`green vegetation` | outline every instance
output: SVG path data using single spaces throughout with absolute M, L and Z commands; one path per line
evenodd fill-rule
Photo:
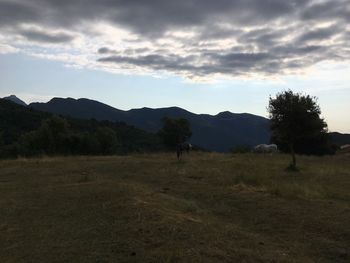
M 269 102 L 268 109 L 270 116 L 270 126 L 272 134 L 272 141 L 277 144 L 282 151 L 291 153 L 292 157 L 292 161 L 289 170 L 296 170 L 296 160 L 295 155 L 296 153 L 305 154 L 318 154 L 316 155 L 330 154 L 331 149 L 329 141 L 329 137 L 327 131 L 327 125 L 324 119 L 320 118 L 321 111 L 316 98 L 308 95 L 303 95 L 289 90 L 284 92 L 277 94 L 275 99 L 270 97 Z
M 187 140 L 192 136 L 192 134 L 189 121 L 183 118 L 175 119 L 167 117 L 163 117 L 162 120 L 163 125 L 162 129 L 158 132 L 159 136 L 162 138 L 164 145 L 170 148 L 173 148 L 180 143 L 184 143 Z
M 298 156 L 300 173 L 291 174 L 284 170 L 288 155 L 275 155 L 191 153 L 178 162 L 174 154 L 161 154 L 103 157 L 63 157 L 32 159 L 0 160 L 0 262 L 350 262 L 350 164 L 348 155 L 317 157 Z
M 121 122 L 115 123 L 107 121 L 83 120 L 57 116 L 52 114 L 38 111 L 18 105 L 10 101 L 0 99 L 0 158 L 15 158 L 19 156 L 72 155 L 98 155 L 121 154 L 136 152 L 153 152 L 163 149 L 162 140 L 156 135 L 140 130 Z

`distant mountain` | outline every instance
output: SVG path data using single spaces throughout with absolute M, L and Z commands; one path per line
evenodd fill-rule
M 333 132 L 331 133 L 330 134 L 330 139 L 333 145 L 334 144 L 340 146 L 347 144 L 350 144 L 350 134 L 342 134 L 337 132 Z
M 137 152 L 146 152 L 158 150 L 163 147 L 162 143 L 159 137 L 154 134 L 134 127 L 121 122 L 114 122 L 90 120 L 67 117 L 68 124 L 71 130 L 83 136 L 90 132 L 95 132 L 98 128 L 105 127 L 109 127 L 116 131 L 120 140 L 120 153 Z M 22 135 L 38 129 L 41 125 L 43 121 L 53 116 L 53 114 L 48 112 L 39 111 L 32 108 L 19 105 L 9 100 L 4 99 L 0 99 L 0 145 L 11 146 L 14 148 L 19 141 Z M 1 157 L 1 146 L 0 148 L 0 159 Z
M 6 145 L 11 144 L 17 141 L 21 135 L 27 132 L 37 129 L 41 124 L 42 120 L 49 118 L 51 115 L 50 113 L 37 111 L 24 106 L 18 104 L 8 99 L 0 99 L 0 141 Z
M 27 106 L 27 104 L 23 101 L 14 95 L 10 95 L 10 96 L 5 97 L 2 99 L 9 100 L 15 103 L 23 106 Z
M 148 108 L 134 109 L 127 111 L 120 110 L 99 102 L 87 99 L 55 98 L 46 103 L 31 103 L 29 107 L 39 110 L 69 116 L 76 118 L 116 121 L 122 121 L 141 129 L 155 133 L 162 127 L 161 120 L 164 116 L 175 118 L 185 118 L 190 122 L 193 134 L 191 140 L 192 143 L 207 149 L 222 152 L 226 152 L 232 147 L 240 145 L 245 145 L 252 146 L 261 143 L 269 143 L 270 135 L 268 128 L 268 119 L 247 113 L 239 114 L 228 112 L 222 112 L 216 115 L 200 114 L 195 114 L 180 108 L 174 107 L 154 109 Z
M 33 103 L 29 104 L 30 107 L 39 110 L 73 117 L 78 118 L 85 119 L 89 119 L 93 118 L 97 120 L 119 121 L 119 115 L 124 113 L 124 111 L 119 110 L 105 104 L 95 101 L 87 99 L 81 99 L 77 100 L 70 98 L 62 99 L 64 98 L 52 98 L 49 102 L 45 103 Z

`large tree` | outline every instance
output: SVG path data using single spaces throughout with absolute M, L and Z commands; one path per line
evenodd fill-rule
M 327 123 L 320 117 L 321 111 L 319 106 L 317 103 L 317 98 L 299 93 L 294 93 L 290 90 L 288 90 L 277 94 L 275 98 L 269 97 L 269 103 L 268 110 L 270 118 L 270 126 L 272 134 L 272 141 L 278 144 L 283 149 L 291 153 L 292 157 L 291 167 L 296 169 L 296 152 L 303 153 L 314 153 L 324 146 L 319 145 L 326 145 L 328 140 L 327 131 Z
M 165 146 L 169 147 L 173 147 L 180 143 L 184 142 L 190 138 L 192 134 L 189 122 L 185 119 L 183 118 L 177 119 L 173 119 L 168 117 L 164 117 L 162 120 L 163 126 L 162 128 L 158 133 L 163 140 Z

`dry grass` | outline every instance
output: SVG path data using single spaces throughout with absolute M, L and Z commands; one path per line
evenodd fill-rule
M 178 162 L 173 155 L 168 154 L 103 157 L 81 157 L 30 159 L 0 162 L 0 262 L 350 262 L 350 156 L 321 157 L 299 157 L 301 171 L 297 173 L 287 173 L 285 168 L 289 161 L 289 156 L 279 155 L 231 155 L 195 153 Z

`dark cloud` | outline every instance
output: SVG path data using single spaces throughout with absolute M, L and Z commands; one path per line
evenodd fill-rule
M 349 0 L 339 0 L 333 1 L 329 0 L 327 1 L 313 1 L 312 4 L 302 11 L 300 15 L 302 19 L 307 20 L 327 21 L 328 20 L 339 20 L 350 21 L 350 11 L 349 4 L 350 6 Z
M 299 37 L 299 41 L 304 42 L 316 40 L 326 40 L 337 34 L 341 33 L 343 29 L 338 26 L 329 26 L 331 27 L 324 28 L 308 31 L 304 33 Z
M 185 57 L 173 55 L 161 55 L 155 54 L 143 56 L 110 56 L 101 58 L 97 61 L 105 63 L 111 63 L 129 66 L 135 66 L 149 69 L 150 70 L 164 70 L 174 72 L 179 74 L 184 73 L 188 76 L 205 76 L 213 73 L 230 74 L 243 74 L 248 71 L 256 71 L 263 72 L 264 71 L 262 64 L 268 64 L 269 60 L 272 59 L 269 54 L 261 53 L 253 54 L 255 53 L 236 53 L 224 54 L 210 53 L 201 58 L 197 56 L 187 56 Z M 209 59 L 209 61 L 205 63 L 194 63 L 202 59 Z
M 70 24 L 72 25 L 83 20 L 107 20 L 132 29 L 137 32 L 147 34 L 151 34 L 163 32 L 174 27 L 182 28 L 188 26 L 211 24 L 213 20 L 222 22 L 244 24 L 254 24 L 258 22 L 264 23 L 279 17 L 294 14 L 304 7 L 311 0 L 291 0 L 287 1 L 273 0 L 218 0 L 214 1 L 210 0 L 187 0 L 173 1 L 155 0 L 151 1 L 137 0 L 131 0 L 127 1 L 121 0 L 101 0 L 97 1 L 93 0 L 78 1 L 64 0 L 24 0 L 14 2 L 0 0 L 0 7 L 7 23 L 11 22 L 13 23 L 37 21 L 47 22 L 46 23 L 66 26 Z
M 117 67 L 132 66 L 155 70 L 163 70 L 191 76 L 220 73 L 225 74 L 248 74 L 253 73 L 276 74 L 309 66 L 324 60 L 349 60 L 348 44 L 349 36 L 347 25 L 350 20 L 350 0 L 214 0 L 180 0 L 176 1 L 156 0 L 151 1 L 141 0 L 86 0 L 82 1 L 64 0 L 0 0 L 0 27 L 16 35 L 22 35 L 30 41 L 50 43 L 65 43 L 73 40 L 74 32 L 89 31 L 90 26 L 102 21 L 132 33 L 136 37 L 121 41 L 124 45 L 103 42 L 97 52 L 97 56 L 102 56 L 98 61 L 102 63 L 112 63 Z M 31 24 L 44 30 L 23 30 L 22 24 Z M 338 38 L 337 44 L 327 44 L 327 39 Z M 175 35 L 174 31 L 190 32 L 190 35 Z M 73 34 L 55 33 L 59 31 L 70 32 Z M 141 42 L 148 42 L 147 47 L 142 46 Z M 46 28 L 54 28 L 55 32 L 50 32 Z M 103 30 L 97 34 L 103 36 Z M 164 43 L 164 39 L 169 41 Z
M 121 64 L 136 65 L 134 66 L 148 67 L 155 70 L 167 70 L 172 69 L 177 71 L 189 67 L 189 62 L 193 60 L 192 56 L 186 57 L 177 56 L 173 55 L 166 55 L 150 54 L 152 55 L 139 56 L 133 57 L 129 56 L 111 56 L 98 59 L 101 62 L 111 62 Z
M 29 40 L 37 42 L 48 43 L 56 44 L 68 42 L 72 41 L 75 38 L 72 35 L 64 33 L 49 33 L 36 30 L 31 30 L 27 29 L 29 30 L 21 30 L 19 33 L 23 36 Z
M 2 1 L 0 0 L 0 26 L 15 25 L 19 23 L 28 22 L 37 22 L 41 16 L 40 11 L 39 13 L 39 8 L 34 5 L 29 0 L 27 4 L 26 2 Z
M 286 45 L 281 45 L 279 46 L 275 46 L 271 48 L 271 52 L 278 55 L 280 57 L 290 58 L 299 57 L 303 57 L 312 56 L 317 52 L 321 52 L 322 49 L 327 49 L 327 47 L 315 45 L 304 46 Z
M 253 43 L 258 47 L 263 49 L 266 48 L 270 48 L 278 44 L 286 35 L 291 34 L 292 34 L 294 29 L 293 28 L 281 29 L 275 28 L 277 29 L 271 30 L 271 28 L 264 27 L 266 28 L 261 28 L 256 30 L 248 31 L 250 32 L 240 34 L 237 38 L 237 40 L 241 43 L 245 45 L 252 43 Z
M 103 48 L 99 48 L 97 52 L 100 54 L 106 54 L 114 52 L 113 51 L 106 47 L 101 47 Z
M 335 54 L 334 50 L 328 50 L 323 46 L 290 46 L 277 46 L 273 47 L 267 52 L 254 53 L 240 52 L 223 53 L 218 50 L 203 52 L 199 55 L 195 56 L 182 56 L 165 53 L 157 52 L 157 54 L 147 55 L 135 55 L 129 56 L 125 55 L 116 55 L 106 56 L 97 60 L 102 63 L 110 63 L 130 67 L 135 66 L 152 70 L 164 70 L 180 74 L 185 73 L 186 76 L 204 76 L 216 73 L 234 75 L 248 75 L 252 73 L 272 74 L 283 73 L 289 70 L 301 69 L 312 65 L 320 61 L 326 60 L 332 57 L 334 61 L 343 59 Z
M 148 48 L 138 48 L 130 49 L 128 48 L 121 51 L 116 50 L 105 47 L 101 47 L 103 48 L 99 48 L 97 52 L 102 55 L 111 54 L 123 54 L 121 53 L 128 54 L 140 54 L 150 52 L 152 52 L 152 50 Z M 159 54 L 163 53 L 161 49 L 160 51 L 159 49 L 157 50 Z
M 262 61 L 271 59 L 271 55 L 267 53 L 230 53 L 228 54 L 222 55 L 212 54 L 214 59 L 219 61 L 220 65 L 224 65 L 225 67 L 234 68 L 241 68 L 239 67 L 247 68 L 251 68 Z

